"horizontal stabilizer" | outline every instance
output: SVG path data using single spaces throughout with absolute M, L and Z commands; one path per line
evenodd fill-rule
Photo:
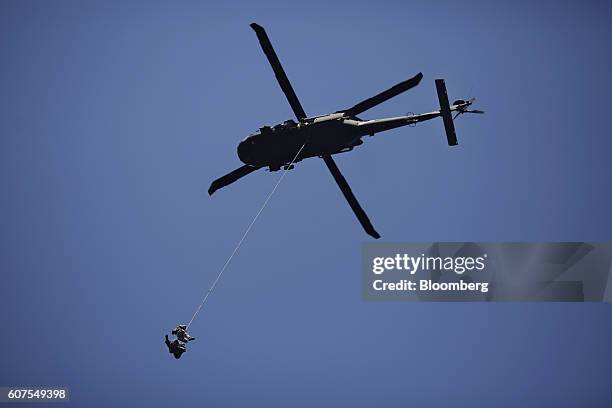
M 418 85 L 423 77 L 422 73 L 419 73 L 415 76 L 405 81 L 401 82 L 386 90 L 372 97 L 360 102 L 352 107 L 340 112 L 344 112 L 351 116 L 357 115 L 402 93 Z
M 435 81 L 440 107 L 440 113 L 443 120 L 444 125 L 447 139 L 449 146 L 453 146 L 458 144 L 456 133 L 452 117 L 446 88 L 445 84 L 444 79 L 436 79 Z

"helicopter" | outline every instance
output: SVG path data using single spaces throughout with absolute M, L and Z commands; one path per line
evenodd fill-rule
M 254 22 L 250 26 L 254 31 L 281 88 L 285 95 L 298 121 L 290 119 L 273 126 L 264 126 L 240 142 L 237 148 L 237 155 L 244 165 L 213 181 L 208 191 L 211 196 L 216 191 L 259 169 L 268 167 L 269 171 L 278 171 L 281 167 L 286 171 L 294 168 L 294 164 L 307 158 L 316 157 L 322 158 L 351 208 L 367 234 L 376 239 L 380 237 L 340 171 L 332 156 L 336 154 L 352 151 L 356 147 L 363 144 L 363 137 L 399 127 L 412 125 L 439 117 L 442 118 L 449 147 L 458 144 L 453 121 L 457 116 L 466 113 L 484 113 L 484 111 L 470 109 L 476 98 L 456 100 L 450 105 L 444 80 L 439 78 L 435 80 L 440 109 L 432 112 L 371 120 L 363 120 L 356 116 L 418 85 L 424 76 L 420 72 L 413 77 L 401 82 L 378 94 L 362 101 L 347 109 L 323 115 L 307 116 L 283 68 L 264 28 Z

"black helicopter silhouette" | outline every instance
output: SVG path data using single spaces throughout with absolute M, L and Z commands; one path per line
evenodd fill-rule
M 253 22 L 251 25 L 274 72 L 277 80 L 297 118 L 297 122 L 291 119 L 273 126 L 264 126 L 240 142 L 237 149 L 238 158 L 245 164 L 239 168 L 214 181 L 208 191 L 211 195 L 216 191 L 261 168 L 268 167 L 270 171 L 278 171 L 282 166 L 286 170 L 292 169 L 294 163 L 310 157 L 320 157 L 324 161 L 366 233 L 375 238 L 381 238 L 354 195 L 331 155 L 351 151 L 355 147 L 363 144 L 362 138 L 367 135 L 372 136 L 376 133 L 441 117 L 443 121 L 449 146 L 457 145 L 457 139 L 451 112 L 456 112 L 455 118 L 462 113 L 485 113 L 482 111 L 469 109 L 476 99 L 456 100 L 450 106 L 444 80 L 440 79 L 435 80 L 440 109 L 434 112 L 370 120 L 363 120 L 357 117 L 361 113 L 418 85 L 423 77 L 422 72 L 390 88 L 347 109 L 328 114 L 311 117 L 307 116 L 291 85 L 263 27 Z

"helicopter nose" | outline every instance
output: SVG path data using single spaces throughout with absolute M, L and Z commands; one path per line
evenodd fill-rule
M 252 147 L 254 143 L 253 139 L 248 138 L 247 139 L 239 143 L 237 150 L 237 154 L 239 158 L 243 163 L 247 164 L 251 164 L 250 160 L 252 156 Z

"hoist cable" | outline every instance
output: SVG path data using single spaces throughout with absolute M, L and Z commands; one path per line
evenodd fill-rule
M 289 164 L 285 168 L 272 190 L 269 194 L 261 207 L 242 236 L 235 248 L 225 263 L 211 286 L 204 296 L 194 313 L 191 319 L 187 325 L 188 329 L 206 302 L 209 296 L 214 290 L 218 282 L 247 236 L 260 215 L 263 211 L 280 184 L 291 167 L 305 146 L 305 144 L 303 144 Z

